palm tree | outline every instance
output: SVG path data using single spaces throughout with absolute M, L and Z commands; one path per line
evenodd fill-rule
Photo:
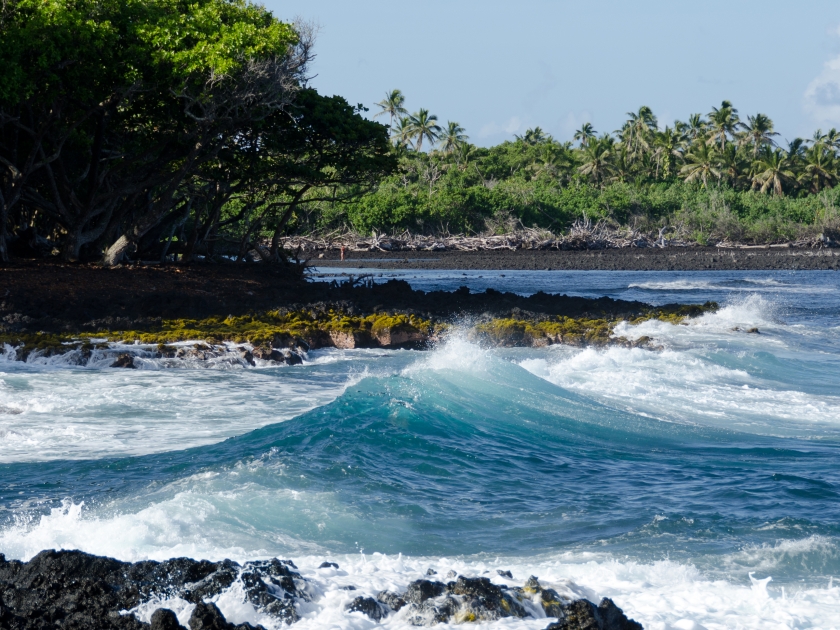
M 733 144 L 728 144 L 724 148 L 718 155 L 718 167 L 721 179 L 726 179 L 732 187 L 737 187 L 749 165 L 745 160 L 742 152 Z
M 398 120 L 396 125 L 392 127 L 391 137 L 396 145 L 404 147 L 408 147 L 412 138 L 412 126 L 410 118 L 406 116 L 402 116 Z
M 720 179 L 721 173 L 717 164 L 717 159 L 713 148 L 707 142 L 700 142 L 692 145 L 692 150 L 685 155 L 686 164 L 679 170 L 686 182 L 695 182 L 700 181 L 705 188 L 711 178 Z
M 448 121 L 447 127 L 443 132 L 440 137 L 442 144 L 442 152 L 448 154 L 457 150 L 462 144 L 468 140 L 468 136 L 464 134 L 465 129 L 456 122 Z
M 622 143 L 614 153 L 611 162 L 611 175 L 606 179 L 612 183 L 626 183 L 632 179 L 632 175 L 633 165 L 629 155 L 627 144 Z
M 727 140 L 727 135 L 734 135 L 738 128 L 739 124 L 739 119 L 736 110 L 730 101 L 724 100 L 719 108 L 714 108 L 709 115 L 709 120 L 711 128 L 711 134 L 708 141 L 711 145 L 717 141 L 719 141 L 721 151 Z
M 641 106 L 637 113 L 631 112 L 626 113 L 630 117 L 620 132 L 622 139 L 628 146 L 632 155 L 636 157 L 650 148 L 648 140 L 650 136 L 658 127 L 658 122 L 650 107 L 645 106 Z
M 771 137 L 780 135 L 774 129 L 773 121 L 764 114 L 759 113 L 754 116 L 748 116 L 748 123 L 739 123 L 740 128 L 744 130 L 744 144 L 748 143 L 753 145 L 753 158 L 757 157 L 762 146 L 775 146 L 775 142 Z
M 422 147 L 423 140 L 427 139 L 432 146 L 436 143 L 443 129 L 437 123 L 437 116 L 429 113 L 429 111 L 421 108 L 419 111 L 409 117 L 411 138 L 416 139 L 415 150 L 420 151 Z
M 677 122 L 676 126 L 678 131 L 686 136 L 691 142 L 696 141 L 699 137 L 703 137 L 707 134 L 708 123 L 703 119 L 701 114 L 697 113 L 689 116 L 688 123 Z
M 684 135 L 676 130 L 666 126 L 664 131 L 655 133 L 653 140 L 654 144 L 654 156 L 656 163 L 656 177 L 658 180 L 660 167 L 661 169 L 663 178 L 668 179 L 673 175 L 676 167 L 676 162 L 682 158 L 680 147 L 684 139 Z
M 515 135 L 516 139 L 521 141 L 529 145 L 536 145 L 547 141 L 551 138 L 546 135 L 540 127 L 535 127 L 535 128 L 527 130 L 523 136 Z
M 834 185 L 837 181 L 837 166 L 834 152 L 822 144 L 818 144 L 806 151 L 805 156 L 805 165 L 798 179 L 799 183 L 807 187 L 810 192 L 817 193 L 823 189 Z
M 389 115 L 389 131 L 393 126 L 394 120 L 408 113 L 404 106 L 405 98 L 400 89 L 395 89 L 386 94 L 386 98 L 375 104 L 382 109 L 380 112 L 374 115 L 374 118 L 387 114 Z
M 787 153 L 778 149 L 771 151 L 767 148 L 755 163 L 755 174 L 753 178 L 753 186 L 760 188 L 761 193 L 772 189 L 775 195 L 784 196 L 784 184 L 795 181 L 795 176 L 791 166 L 791 162 Z
M 581 146 L 582 146 L 589 142 L 590 139 L 596 137 L 596 132 L 593 127 L 591 123 L 585 122 L 578 131 L 576 131 L 573 137 L 574 140 L 579 142 Z
M 588 176 L 597 185 L 601 185 L 612 170 L 610 159 L 612 155 L 614 141 L 609 135 L 604 135 L 599 138 L 590 140 L 583 148 L 582 163 L 578 170 L 583 175 Z

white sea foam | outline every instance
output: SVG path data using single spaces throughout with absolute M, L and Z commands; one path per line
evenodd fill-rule
M 461 556 L 453 557 L 413 557 L 379 554 L 330 555 L 327 550 L 301 549 L 291 556 L 310 585 L 313 602 L 300 604 L 301 621 L 294 626 L 306 630 L 319 628 L 366 629 L 376 625 L 359 613 L 348 613 L 345 606 L 356 596 L 375 596 L 380 590 L 403 591 L 411 581 L 425 577 L 429 568 L 444 576 L 450 571 L 470 577 L 486 576 L 498 584 L 520 585 L 531 575 L 537 575 L 542 583 L 571 598 L 583 597 L 596 601 L 609 596 L 630 616 L 652 630 L 696 628 L 833 628 L 840 608 L 840 588 L 830 583 L 797 587 L 777 585 L 770 579 L 776 566 L 761 556 L 750 562 L 748 554 L 733 564 L 730 579 L 711 577 L 689 564 L 665 560 L 646 562 L 599 552 L 573 551 L 530 557 Z M 210 507 L 185 502 L 178 505 L 179 518 L 173 524 L 174 504 L 150 507 L 135 514 L 106 518 L 85 517 L 83 506 L 70 503 L 30 525 L 18 524 L 19 533 L 30 537 L 25 549 L 11 544 L 8 530 L 0 536 L 0 546 L 9 557 L 28 558 L 41 548 L 77 548 L 126 560 L 157 559 L 186 555 L 197 558 L 220 559 L 227 556 L 238 561 L 269 557 L 278 551 L 253 545 L 253 540 L 219 542 L 218 531 L 207 527 Z M 212 599 L 230 621 L 257 623 L 276 630 L 286 627 L 253 609 L 238 584 Z M 759 549 L 750 552 L 773 555 L 809 552 L 816 548 L 837 554 L 836 543 L 817 536 Z M 157 607 L 173 608 L 182 624 L 187 622 L 193 606 L 178 598 L 148 602 L 131 612 L 146 622 Z M 507 619 L 469 626 L 473 628 L 510 628 L 533 630 L 545 628 L 546 621 L 535 608 L 536 619 Z M 402 628 L 408 625 L 404 615 L 395 614 L 381 624 L 388 628 Z M 339 569 L 318 567 L 326 559 L 339 563 Z M 498 569 L 512 571 L 513 580 L 497 575 Z M 200 529 L 200 538 L 190 533 Z
M 359 364 L 358 369 L 329 371 L 328 366 L 249 371 L 175 370 L 159 371 L 63 369 L 24 366 L 5 373 L 0 385 L 0 462 L 37 461 L 135 455 L 187 448 L 217 442 L 228 437 L 242 434 L 265 425 L 289 419 L 333 400 L 357 380 L 365 365 Z

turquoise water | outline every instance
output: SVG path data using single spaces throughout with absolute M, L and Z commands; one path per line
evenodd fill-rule
M 492 285 L 529 294 L 538 290 L 619 297 L 657 303 L 719 301 L 724 308 L 682 326 L 651 322 L 619 331 L 626 336 L 652 336 L 661 349 L 485 349 L 470 343 L 457 332 L 432 351 L 313 351 L 304 366 L 248 369 L 229 362 L 205 368 L 146 360 L 139 371 L 73 367 L 56 360 L 0 363 L 0 553 L 23 559 L 49 547 L 78 548 L 131 560 L 185 555 L 210 558 L 292 557 L 324 591 L 299 627 L 369 627 L 369 622 L 342 612 L 343 583 L 362 589 L 403 588 L 430 568 L 478 574 L 504 567 L 523 580 L 530 574 L 584 597 L 609 596 L 648 628 L 838 627 L 840 591 L 832 579 L 840 574 L 840 351 L 840 281 L 833 272 L 577 273 L 505 271 L 492 276 Z M 484 288 L 489 272 L 410 272 L 398 275 L 425 289 Z M 326 574 L 316 568 L 324 558 L 338 559 L 343 571 Z M 545 619 L 498 623 L 502 627 L 543 628 Z

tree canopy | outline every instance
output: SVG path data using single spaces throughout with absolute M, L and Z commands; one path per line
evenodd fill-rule
M 139 246 L 160 244 L 155 234 L 170 229 L 169 242 L 190 240 L 182 230 L 193 228 L 192 251 L 218 239 L 221 226 L 229 239 L 243 226 L 258 224 L 295 191 L 342 187 L 342 199 L 361 193 L 374 172 L 381 176 L 393 170 L 385 126 L 363 119 L 360 107 L 352 107 L 339 98 L 326 99 L 307 87 L 306 65 L 311 58 L 312 37 L 308 27 L 280 22 L 262 6 L 241 0 L 11 0 L 3 4 L 0 25 L 0 258 L 6 260 L 9 235 L 34 229 L 57 245 L 66 260 L 101 258 L 111 265 Z M 242 203 L 246 210 L 226 217 L 230 203 Z M 177 238 L 172 225 L 181 225 Z

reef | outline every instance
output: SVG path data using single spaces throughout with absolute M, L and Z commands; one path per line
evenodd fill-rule
M 161 359 L 187 358 L 205 360 L 228 356 L 243 364 L 255 365 L 257 360 L 275 363 L 300 364 L 309 350 L 331 347 L 343 349 L 364 348 L 428 348 L 453 329 L 453 319 L 428 318 L 412 313 L 381 312 L 354 314 L 326 306 L 321 308 L 289 311 L 277 310 L 252 315 L 151 321 L 145 324 L 145 329 L 81 331 L 77 332 L 0 332 L 0 353 L 14 356 L 16 360 L 25 361 L 30 358 L 72 355 L 72 363 L 85 366 L 97 351 L 114 359 L 109 367 L 135 368 L 134 356 Z M 462 324 L 471 339 L 487 345 L 540 347 L 553 344 L 646 346 L 651 340 L 644 336 L 632 341 L 614 335 L 616 324 L 625 321 L 636 324 L 652 319 L 678 324 L 689 318 L 717 309 L 717 304 L 710 302 L 703 305 L 676 305 L 642 310 L 627 317 L 581 317 L 533 315 L 529 318 L 478 316 L 472 324 Z
M 9 561 L 0 553 L 0 627 L 11 630 L 40 630 L 59 627 L 69 630 L 182 630 L 184 621 L 191 630 L 250 630 L 263 627 L 228 622 L 216 603 L 221 595 L 235 596 L 243 603 L 249 603 L 260 617 L 291 625 L 299 620 L 301 605 L 316 604 L 322 593 L 302 574 L 293 561 L 276 559 L 238 564 L 230 560 L 215 562 L 178 558 L 162 562 L 148 561 L 129 563 L 76 551 L 46 550 L 26 562 Z M 406 625 L 431 627 L 440 623 L 468 623 L 492 621 L 503 618 L 549 618 L 548 630 L 642 630 L 642 625 L 628 618 L 612 600 L 605 598 L 597 605 L 585 599 L 572 599 L 542 585 L 536 577 L 531 577 L 521 586 L 498 585 L 486 577 L 467 577 L 450 573 L 448 583 L 423 579 L 411 582 L 403 593 L 384 592 L 359 595 L 346 605 L 346 613 L 363 615 L 377 623 L 393 616 Z M 166 607 L 177 601 L 179 614 Z

